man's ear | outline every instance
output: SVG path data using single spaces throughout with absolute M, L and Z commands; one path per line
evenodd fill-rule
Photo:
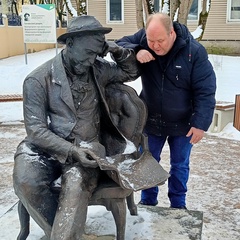
M 70 47 L 70 49 L 73 45 L 73 39 L 71 38 L 67 38 L 66 41 L 66 46 Z

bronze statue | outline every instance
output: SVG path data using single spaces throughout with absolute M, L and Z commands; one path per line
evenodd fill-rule
M 98 184 L 102 169 L 111 178 L 124 188 L 136 190 L 165 182 L 167 175 L 162 178 L 158 176 L 154 179 L 149 179 L 142 172 L 138 175 L 147 181 L 139 185 L 136 176 L 129 176 L 129 180 L 135 183 L 135 189 L 128 181 L 121 179 L 124 174 L 117 166 L 109 162 L 110 158 L 119 164 L 128 158 L 135 159 L 140 159 L 139 150 L 142 135 L 141 135 L 146 118 L 145 104 L 133 94 L 134 102 L 128 102 L 132 92 L 122 83 L 136 79 L 139 75 L 137 64 L 134 52 L 129 49 L 124 49 L 113 42 L 105 42 L 105 35 L 113 29 L 104 27 L 93 16 L 81 16 L 73 18 L 68 27 L 67 32 L 58 38 L 58 42 L 67 45 L 57 56 L 40 66 L 27 76 L 23 85 L 24 120 L 27 136 L 19 145 L 15 154 L 15 161 L 13 177 L 14 189 L 24 207 L 30 215 L 44 231 L 47 237 L 53 240 L 60 240 L 81 239 L 84 229 L 89 201 Z M 62 178 L 62 183 L 60 195 L 53 191 L 53 185 L 58 178 Z M 109 62 L 101 58 L 110 52 L 115 62 Z M 135 167 L 137 161 L 133 161 Z

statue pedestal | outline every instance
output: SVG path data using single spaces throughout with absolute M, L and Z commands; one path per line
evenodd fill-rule
M 202 232 L 203 218 L 203 212 L 190 210 L 165 208 L 156 206 L 156 207 L 138 205 L 138 216 L 133 216 L 127 215 L 126 240 L 138 239 L 141 240 L 149 240 L 172 239 L 181 239 L 188 240 L 194 239 L 196 240 L 201 239 Z M 87 235 L 84 236 L 84 240 L 115 240 L 114 234 L 111 234 L 111 230 L 107 235 L 100 235 L 98 229 L 101 222 L 101 217 L 99 213 L 99 222 L 92 223 L 88 222 L 86 228 Z M 94 212 L 93 210 L 92 214 L 91 211 L 89 215 L 89 219 Z M 111 223 L 109 220 L 109 226 Z
M 178 239 L 190 240 L 192 239 L 196 240 L 201 239 L 203 219 L 203 213 L 199 211 L 173 209 L 155 206 L 157 207 L 144 206 L 138 205 L 138 216 L 131 216 L 128 212 L 127 217 L 127 222 L 125 240 L 133 240 L 131 239 L 143 240 Z M 94 206 L 89 207 L 88 218 L 86 224 L 86 234 L 83 239 L 86 240 L 115 240 L 115 224 L 111 212 L 108 212 L 105 207 Z M 0 226 L 4 229 L 8 230 L 0 232 L 0 239 L 15 239 L 19 232 L 19 223 L 17 211 L 17 205 L 15 205 L 0 218 Z M 33 220 L 31 220 L 31 229 L 29 239 L 34 240 L 46 240 L 43 232 Z

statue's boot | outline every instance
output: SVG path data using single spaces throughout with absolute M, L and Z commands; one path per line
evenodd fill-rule
M 84 186 L 90 182 L 94 182 L 94 186 L 97 182 L 97 176 L 91 181 L 85 174 L 80 167 L 70 167 L 65 172 L 62 177 L 62 189 L 60 194 L 58 210 L 57 211 L 52 229 L 51 240 L 81 240 L 84 232 L 84 229 L 87 216 L 87 211 L 89 200 L 91 196 L 91 190 L 93 185 L 89 187 Z M 92 172 L 95 172 L 95 169 L 91 169 Z

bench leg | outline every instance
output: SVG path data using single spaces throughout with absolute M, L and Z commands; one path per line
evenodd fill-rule
M 125 199 L 123 198 L 121 199 L 111 199 L 111 209 L 110 209 L 114 218 L 116 226 L 117 233 L 116 236 L 116 240 L 124 240 L 125 238 L 126 217 L 126 206 Z
M 30 217 L 29 214 L 24 206 L 21 201 L 19 201 L 18 206 L 18 210 L 20 225 L 20 232 L 17 238 L 17 240 L 26 240 L 29 234 Z
M 132 216 L 136 216 L 138 215 L 137 210 L 137 206 L 134 201 L 134 194 L 133 192 L 128 196 L 126 197 L 128 209 L 129 209 L 130 213 Z

